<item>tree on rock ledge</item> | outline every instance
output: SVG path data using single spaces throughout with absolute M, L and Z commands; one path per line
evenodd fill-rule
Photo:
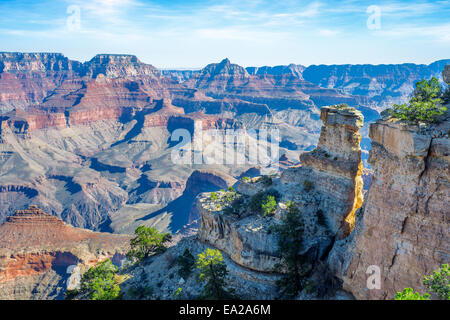
M 140 261 L 147 258 L 152 254 L 164 252 L 166 248 L 164 244 L 171 240 L 171 236 L 170 233 L 160 233 L 154 228 L 143 226 L 139 226 L 135 231 L 136 237 L 130 240 L 131 250 L 127 253 L 127 257 L 132 260 L 136 259 Z
M 440 115 L 444 114 L 447 108 L 442 105 L 443 99 L 442 89 L 437 78 L 434 77 L 428 81 L 424 79 L 415 83 L 415 89 L 413 96 L 407 104 L 402 104 L 400 105 L 394 104 L 392 109 L 388 109 L 384 112 L 396 118 L 416 124 L 420 122 L 429 123 L 437 122 L 436 121 Z
M 196 263 L 196 268 L 200 271 L 199 278 L 201 282 L 205 283 L 200 296 L 201 299 L 216 300 L 231 299 L 232 295 L 226 288 L 226 277 L 228 273 L 223 257 L 220 251 L 216 249 L 208 249 L 198 255 L 198 259 Z
M 271 230 L 278 236 L 278 251 L 282 259 L 282 264 L 275 267 L 278 269 L 284 268 L 286 272 L 281 279 L 277 281 L 278 288 L 281 294 L 290 297 L 296 296 L 302 289 L 302 258 L 299 254 L 303 246 L 303 241 L 304 223 L 300 212 L 294 202 L 290 201 L 286 203 L 287 208 L 287 212 L 279 225 L 275 225 Z
M 83 274 L 81 281 L 81 288 L 80 293 L 84 293 L 88 295 L 90 300 L 111 300 L 118 299 L 120 295 L 120 288 L 118 283 L 117 276 L 118 268 L 112 264 L 111 260 L 106 260 L 91 268 L 87 272 Z

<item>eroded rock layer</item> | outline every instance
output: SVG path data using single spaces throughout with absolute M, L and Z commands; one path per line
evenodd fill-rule
M 15 215 L 8 217 L 5 223 L 0 226 L 0 299 L 47 299 L 62 298 L 66 287 L 66 282 L 70 275 L 68 271 L 69 266 L 84 268 L 91 266 L 104 259 L 111 258 L 118 264 L 124 257 L 131 237 L 127 236 L 93 232 L 88 230 L 75 228 L 66 224 L 60 219 L 54 216 L 46 214 L 34 205 L 25 210 L 17 211 Z
M 371 125 L 370 134 L 372 145 L 369 161 L 374 171 L 372 181 L 362 215 L 358 220 L 355 232 L 347 239 L 336 243 L 329 257 L 329 265 L 343 281 L 344 288 L 353 293 L 357 299 L 393 299 L 396 292 L 410 286 L 421 293 L 425 291 L 422 282 L 424 275 L 430 274 L 442 264 L 450 261 L 450 212 L 448 208 L 450 201 L 450 144 L 449 135 L 450 123 L 448 118 L 439 124 L 425 128 L 381 120 Z M 366 282 L 369 275 L 374 272 L 375 268 L 381 271 L 381 287 L 369 289 Z

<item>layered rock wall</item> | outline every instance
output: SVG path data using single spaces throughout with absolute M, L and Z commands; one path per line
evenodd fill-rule
M 425 292 L 422 282 L 424 276 L 430 274 L 442 264 L 450 261 L 450 212 L 448 208 L 450 201 L 450 144 L 449 135 L 450 123 L 448 118 L 440 124 L 425 129 L 391 121 L 378 121 L 370 126 L 370 136 L 372 143 L 369 161 L 374 171 L 372 181 L 362 215 L 358 220 L 356 230 L 348 239 L 338 242 L 330 253 L 329 265 L 343 281 L 344 289 L 350 291 L 358 299 L 393 299 L 396 292 L 410 286 L 421 293 Z M 381 272 L 381 288 L 369 289 L 366 282 L 369 275 L 374 269 L 378 267 Z
M 63 298 L 64 284 L 69 276 L 66 272 L 69 267 L 78 265 L 84 269 L 105 259 L 112 258 L 116 263 L 123 259 L 128 248 L 130 236 L 101 233 L 75 228 L 64 223 L 61 219 L 45 213 L 34 205 L 27 209 L 22 211 L 17 211 L 15 215 L 8 217 L 5 223 L 0 226 L 0 299 L 48 299 Z

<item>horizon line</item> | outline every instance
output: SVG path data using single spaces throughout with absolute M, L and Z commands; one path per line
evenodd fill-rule
M 119 56 L 127 56 L 136 57 L 141 63 L 153 66 L 159 70 L 164 71 L 197 71 L 201 70 L 211 63 L 205 65 L 200 67 L 158 67 L 150 63 L 141 60 L 136 54 L 122 53 L 97 53 L 90 59 L 82 61 L 82 59 L 72 59 L 67 55 L 61 52 L 43 51 L 0 51 L 0 54 L 50 54 L 61 55 L 66 58 L 72 61 L 82 63 L 86 63 L 90 61 L 96 57 L 100 55 Z M 425 66 L 429 66 L 434 63 L 447 60 L 450 60 L 450 56 L 449 58 L 445 58 L 434 60 L 427 64 L 425 63 L 410 62 L 394 63 L 381 63 L 377 64 L 367 63 L 359 63 L 355 64 L 347 63 L 321 64 L 313 64 L 307 65 L 296 63 L 279 64 L 271 65 L 265 65 L 257 66 L 253 65 L 247 66 L 243 66 L 239 64 L 231 62 L 231 64 L 237 65 L 245 69 L 250 68 L 277 67 L 284 66 L 286 67 L 290 65 L 301 66 L 307 68 L 313 66 L 362 66 L 366 65 L 375 66 L 409 65 L 407 64 L 419 66 L 421 65 Z M 226 59 L 231 60 L 225 57 L 218 62 L 213 62 L 213 64 L 217 64 Z

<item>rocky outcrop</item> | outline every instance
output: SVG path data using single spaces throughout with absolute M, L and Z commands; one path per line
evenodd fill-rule
M 151 257 L 145 261 L 142 267 L 132 269 L 130 273 L 132 276 L 121 284 L 121 290 L 124 294 L 124 300 L 137 298 L 131 294 L 133 288 L 149 287 L 154 288 L 151 295 L 143 299 L 162 300 L 173 300 L 173 294 L 178 288 L 182 288 L 181 299 L 198 299 L 202 286 L 198 279 L 199 272 L 195 267 L 188 277 L 181 278 L 177 272 L 178 268 L 173 266 L 177 257 L 182 255 L 187 248 L 194 258 L 211 246 L 198 241 L 192 236 L 183 239 L 160 255 L 156 255 Z M 231 288 L 242 299 L 259 299 L 264 300 L 275 299 L 277 294 L 275 283 L 279 275 L 256 272 L 235 264 L 227 255 L 223 255 L 228 272 L 227 279 L 227 288 Z
M 225 189 L 235 184 L 238 181 L 231 176 L 226 174 L 219 171 L 211 170 L 195 170 L 190 176 L 186 183 L 186 191 L 196 195 L 204 190 L 206 186 L 212 185 L 219 189 Z
M 150 77 L 160 77 L 161 75 L 160 71 L 151 65 L 143 63 L 134 55 L 108 54 L 99 54 L 84 64 L 84 68 L 83 73 L 90 78 L 97 78 L 99 74 L 102 74 L 108 78 L 125 78 Z
M 370 137 L 372 141 L 369 162 L 374 170 L 372 180 L 363 211 L 357 222 L 357 227 L 348 239 L 337 242 L 330 254 L 329 265 L 343 282 L 344 289 L 350 291 L 357 299 L 393 299 L 396 292 L 410 286 L 420 292 L 424 292 L 422 281 L 424 275 L 430 274 L 442 264 L 449 262 L 450 252 L 450 218 L 447 204 L 450 202 L 450 149 L 449 136 L 450 122 L 448 118 L 439 124 L 422 128 L 388 120 L 380 120 L 370 126 Z M 381 287 L 368 289 L 366 281 L 374 269 L 367 271 L 370 266 L 377 266 L 381 272 Z
M 363 116 L 359 111 L 343 106 L 325 107 L 321 109 L 321 117 L 323 124 L 317 148 L 310 152 L 301 154 L 300 159 L 303 166 L 300 170 L 306 172 L 303 176 L 305 184 L 311 183 L 315 191 L 323 195 L 318 210 L 322 210 L 333 233 L 343 237 L 349 234 L 354 226 L 356 210 L 361 207 L 363 198 L 362 192 L 363 188 L 361 152 L 360 143 L 361 137 L 357 130 L 363 126 Z
M 66 118 L 64 113 L 48 113 L 41 111 L 36 110 L 31 112 L 25 112 L 21 110 L 15 110 L 4 115 L 0 116 L 0 120 L 3 124 L 5 129 L 7 127 L 11 128 L 12 132 L 17 135 L 25 135 L 32 131 L 40 129 L 53 127 L 58 128 L 62 128 L 66 127 Z
M 15 215 L 7 218 L 6 222 L 0 226 L 0 299 L 25 299 L 62 298 L 65 290 L 64 283 L 70 275 L 65 272 L 67 268 L 73 266 L 84 269 L 110 257 L 117 263 L 123 258 L 128 246 L 130 237 L 128 236 L 99 233 L 73 227 L 64 223 L 61 219 L 45 213 L 34 205 L 23 211 L 17 211 Z M 46 287 L 40 286 L 39 281 L 43 281 Z
M 446 65 L 445 68 L 445 70 L 443 72 L 443 77 L 444 81 L 448 84 L 450 84 L 450 65 Z
M 243 218 L 231 215 L 225 214 L 222 210 L 217 208 L 215 203 L 206 196 L 198 198 L 197 208 L 200 213 L 201 219 L 198 235 L 199 239 L 223 251 L 229 255 L 231 260 L 242 266 L 255 271 L 264 272 L 273 272 L 276 264 L 280 262 L 277 251 L 276 238 L 269 230 L 271 223 L 261 216 L 257 215 L 253 215 Z M 225 197 L 224 192 L 218 192 L 219 200 Z
M 66 57 L 59 53 L 30 53 L 8 52 L 0 52 L 0 73 L 20 73 L 27 72 L 25 73 L 42 72 L 58 72 L 71 71 L 78 72 L 81 66 L 80 62 L 70 60 Z
M 186 81 L 190 79 L 193 75 L 197 74 L 200 70 L 182 70 L 184 69 L 178 70 L 170 70 L 163 69 L 161 72 L 163 76 L 170 77 L 175 80 L 181 83 Z
M 305 259 L 313 264 L 325 257 L 335 237 L 346 237 L 353 227 L 355 212 L 362 204 L 362 167 L 359 144 L 360 138 L 358 130 L 363 125 L 363 118 L 360 112 L 352 108 L 337 106 L 322 108 L 321 118 L 324 124 L 318 146 L 314 151 L 301 155 L 302 166 L 290 167 L 281 173 L 281 177 L 272 179 L 272 185 L 268 188 L 275 190 L 279 196 L 279 208 L 273 217 L 263 217 L 247 208 L 248 201 L 244 200 L 242 207 L 245 213 L 237 215 L 230 214 L 222 208 L 227 192 L 217 193 L 219 199 L 215 202 L 208 193 L 198 198 L 197 207 L 201 216 L 201 221 L 198 234 L 198 238 L 226 252 L 234 262 L 249 269 L 261 272 L 273 272 L 276 264 L 280 262 L 276 237 L 270 230 L 271 225 L 278 224 L 286 209 L 285 203 L 293 200 L 304 218 L 305 230 L 303 234 L 304 246 L 300 250 Z M 253 179 L 247 182 L 240 182 L 238 190 L 245 200 L 257 193 L 268 191 L 259 179 Z
M 15 108 L 19 108 L 23 109 L 31 105 L 35 105 L 41 102 L 46 96 L 66 79 L 71 79 L 76 76 L 81 67 L 81 63 L 69 60 L 61 54 L 55 53 L 14 53 L 2 52 L 0 56 L 0 112 L 5 111 L 9 111 Z

